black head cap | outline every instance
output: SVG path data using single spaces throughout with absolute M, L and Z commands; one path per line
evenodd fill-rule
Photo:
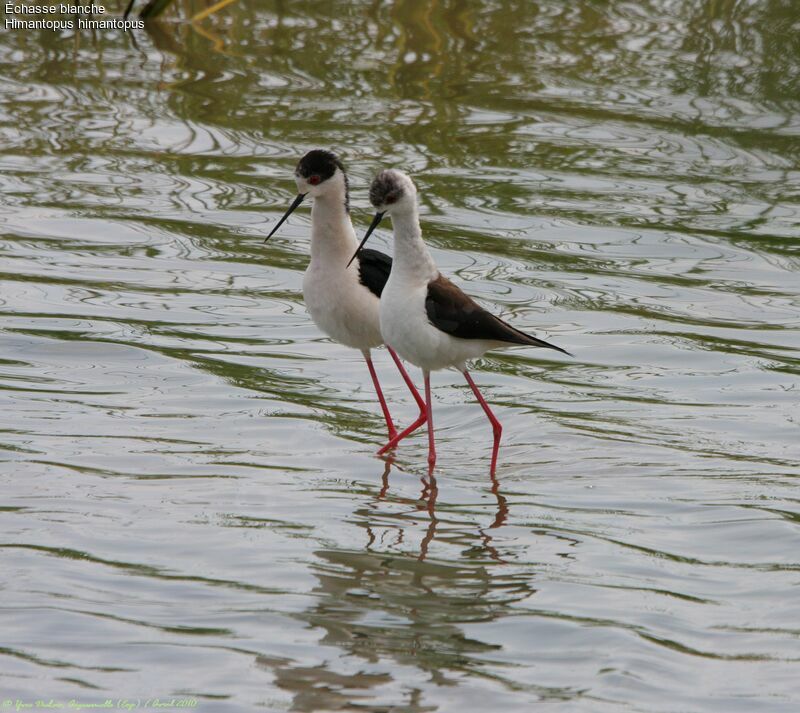
M 308 180 L 313 176 L 317 178 L 311 183 L 318 185 L 331 178 L 338 169 L 343 173 L 345 187 L 345 208 L 349 213 L 349 182 L 343 165 L 337 156 L 330 151 L 315 149 L 304 155 L 298 163 L 295 171 L 296 175 Z
M 313 175 L 318 175 L 322 182 L 332 177 L 337 168 L 345 173 L 342 163 L 334 153 L 325 150 L 315 149 L 304 155 L 300 160 L 296 168 L 296 173 L 303 178 L 308 178 Z
M 371 185 L 369 193 L 370 201 L 375 208 L 396 202 L 403 194 L 404 190 L 400 176 L 396 171 L 389 169 L 382 171 L 376 176 Z

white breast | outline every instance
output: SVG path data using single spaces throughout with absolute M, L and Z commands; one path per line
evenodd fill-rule
M 347 346 L 363 351 L 383 345 L 379 320 L 379 299 L 367 288 L 359 282 L 359 269 L 357 261 L 346 267 L 358 244 L 345 204 L 345 186 L 343 176 L 337 173 L 331 189 L 328 193 L 315 197 L 312 209 L 311 261 L 303 279 L 303 293 L 306 306 L 315 324 L 331 338 Z
M 405 206 L 392 212 L 393 229 L 395 238 L 395 258 L 389 279 L 383 291 L 380 303 L 381 328 L 386 344 L 394 349 L 404 358 L 426 371 L 432 371 L 452 367 L 464 370 L 466 361 L 480 356 L 495 345 L 483 340 L 471 340 L 454 337 L 438 329 L 429 321 L 426 308 L 429 282 L 437 278 L 439 274 L 434 262 L 422 239 L 414 200 L 406 202 Z
M 347 269 L 339 269 L 329 264 L 321 264 L 312 259 L 303 279 L 303 293 L 306 306 L 314 322 L 322 331 L 335 340 L 345 345 L 363 351 L 383 345 L 379 317 L 379 299 L 358 281 L 358 267 L 355 262 Z
M 383 292 L 380 305 L 381 328 L 385 342 L 394 349 L 405 359 L 427 371 L 432 371 L 452 367 L 463 369 L 466 361 L 481 355 L 491 346 L 480 340 L 467 340 L 453 337 L 433 326 L 428 319 L 425 304 L 427 293 L 427 284 L 413 285 L 396 278 L 393 271 Z

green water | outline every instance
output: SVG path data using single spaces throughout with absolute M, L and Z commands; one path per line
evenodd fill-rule
M 795 0 L 625 2 L 239 2 L 197 23 L 185 19 L 206 5 L 182 3 L 145 31 L 62 34 L 45 31 L 0 31 L 0 700 L 194 699 L 202 711 L 487 711 L 796 713 L 800 706 L 800 10 Z M 506 428 L 496 481 L 490 480 L 491 430 L 459 374 L 441 371 L 433 377 L 439 458 L 434 483 L 426 481 L 426 438 L 419 434 L 386 462 L 373 455 L 386 432 L 361 355 L 327 340 L 302 306 L 301 279 L 308 259 L 309 213 L 302 207 L 266 247 L 261 241 L 295 194 L 291 174 L 298 157 L 315 146 L 339 151 L 350 172 L 354 222 L 361 235 L 372 215 L 365 190 L 377 169 L 392 165 L 411 172 L 419 185 L 424 235 L 443 272 L 497 314 L 572 351 L 574 359 L 526 348 L 490 354 L 472 372 Z M 417 411 L 383 349 L 374 357 L 397 421 L 409 424 Z M 390 251 L 388 224 L 370 242 Z

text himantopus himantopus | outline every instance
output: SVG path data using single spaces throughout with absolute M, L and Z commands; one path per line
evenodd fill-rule
M 390 448 L 425 422 L 425 404 L 394 349 L 388 350 L 420 409 L 420 417 L 399 434 L 394 425 L 371 358 L 371 350 L 383 344 L 379 321 L 379 299 L 390 273 L 392 258 L 376 250 L 361 250 L 355 265 L 351 266 L 348 260 L 357 246 L 357 240 L 350 220 L 348 182 L 342 163 L 333 153 L 322 150 L 312 150 L 302 157 L 294 171 L 298 195 L 267 237 L 265 243 L 309 194 L 312 198 L 311 259 L 303 279 L 303 295 L 306 306 L 315 324 L 324 332 L 338 342 L 361 351 L 366 361 L 386 422 L 390 440 L 380 451 Z
M 424 376 L 429 442 L 429 467 L 433 468 L 436 458 L 431 408 L 430 371 L 454 367 L 462 372 L 492 425 L 494 436 L 491 473 L 495 473 L 502 428 L 466 368 L 467 360 L 479 357 L 491 349 L 516 345 L 550 348 L 568 354 L 561 348 L 520 331 L 482 308 L 456 286 L 440 274 L 422 238 L 418 215 L 415 185 L 407 175 L 398 170 L 384 170 L 375 177 L 370 189 L 370 200 L 377 212 L 354 257 L 362 255 L 364 245 L 385 214 L 389 213 L 392 218 L 395 248 L 394 262 L 380 301 L 381 330 L 385 341 L 403 357 L 421 368 Z

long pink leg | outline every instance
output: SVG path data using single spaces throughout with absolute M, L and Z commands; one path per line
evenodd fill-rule
M 389 434 L 389 438 L 392 439 L 396 437 L 397 431 L 394 425 L 375 370 L 369 351 L 364 351 L 363 354 L 370 372 L 373 382 L 381 407 L 385 419 Z
M 396 364 L 406 384 L 420 409 L 420 414 L 414 422 L 400 433 L 396 435 L 385 445 L 378 452 L 379 455 L 396 446 L 399 442 L 417 429 L 426 422 L 425 403 L 409 376 L 402 363 L 399 357 L 393 349 L 387 345 L 388 350 Z
M 424 414 L 425 408 L 425 402 L 419 393 L 404 367 L 400 359 L 395 350 L 387 345 L 387 349 L 392 357 L 405 382 L 422 413 Z
M 468 372 L 464 369 L 463 373 L 467 381 L 489 420 L 492 425 L 494 437 L 493 451 L 490 472 L 492 476 L 495 474 L 500 441 L 502 433 L 502 426 L 491 410 L 488 404 L 480 392 L 477 386 Z
M 432 415 L 431 388 L 430 385 L 430 371 L 424 371 L 425 394 L 426 402 L 426 410 L 429 445 L 428 464 L 429 462 L 429 474 L 432 474 L 436 460 L 436 455 L 434 437 L 434 429 Z

